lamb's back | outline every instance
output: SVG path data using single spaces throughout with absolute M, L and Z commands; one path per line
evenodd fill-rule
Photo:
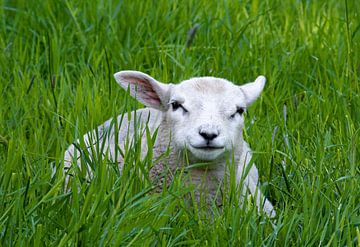
M 81 153 L 85 151 L 88 156 L 92 159 L 100 154 L 104 157 L 113 162 L 117 162 L 121 167 L 123 163 L 123 159 L 118 150 L 120 149 L 124 151 L 125 147 L 133 145 L 136 140 L 135 136 L 140 137 L 142 144 L 142 155 L 147 154 L 147 143 L 145 130 L 147 126 L 152 136 L 161 123 L 162 115 L 160 111 L 150 108 L 144 108 L 128 113 L 122 114 L 117 117 L 116 121 L 112 118 L 100 125 L 95 129 L 85 134 L 82 138 L 82 140 L 79 139 L 69 146 L 64 155 L 64 170 L 67 171 L 75 163 L 80 167 L 81 158 L 80 160 Z

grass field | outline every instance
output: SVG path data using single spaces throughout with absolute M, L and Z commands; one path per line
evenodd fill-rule
M 302 1 L 205 1 L 132 0 L 118 1 L 25 1 L 0 1 L 0 246 L 173 246 L 178 245 L 217 246 L 360 246 L 360 15 L 360 2 L 354 0 Z M 140 70 L 164 82 L 178 82 L 193 76 L 207 75 L 227 78 L 239 84 L 253 80 L 262 73 L 269 79 L 261 98 L 248 111 L 245 135 L 253 150 L 264 192 L 276 206 L 277 218 L 272 220 L 258 214 L 250 200 L 242 210 L 238 206 L 236 200 L 224 200 L 223 210 L 190 208 L 182 197 L 190 190 L 175 182 L 171 188 L 161 194 L 149 193 L 149 184 L 141 179 L 142 175 L 139 171 L 146 161 L 138 160 L 138 149 L 129 150 L 129 163 L 133 165 L 120 176 L 118 170 L 100 165 L 91 184 L 79 180 L 77 193 L 63 192 L 62 161 L 64 150 L 75 139 L 109 118 L 141 105 L 129 99 L 112 78 L 113 73 L 124 69 Z M 197 32 L 192 38 L 188 38 L 188 31 L 198 27 Z M 57 167 L 55 175 L 51 167 Z

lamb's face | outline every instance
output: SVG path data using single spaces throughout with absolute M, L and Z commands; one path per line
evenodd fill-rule
M 238 87 L 225 79 L 210 77 L 193 78 L 176 85 L 160 83 L 148 75 L 137 71 L 123 71 L 115 74 L 115 78 L 120 85 L 126 89 L 130 88 L 130 94 L 145 105 L 159 110 L 164 112 L 166 119 L 169 123 L 172 141 L 178 149 L 188 150 L 191 156 L 199 160 L 213 160 L 223 156 L 227 151 L 231 151 L 235 145 L 241 145 L 242 139 L 242 130 L 244 122 L 243 112 L 260 94 L 265 84 L 265 77 L 259 76 L 255 82 L 249 83 Z
M 244 118 L 243 113 L 247 107 L 245 96 L 239 87 L 223 79 L 208 77 L 190 79 L 172 87 L 169 99 L 169 107 L 166 113 L 166 117 L 171 127 L 172 141 L 178 149 L 186 149 L 192 157 L 201 160 L 213 160 L 223 156 L 226 151 L 231 151 L 234 145 L 239 144 L 242 140 L 242 130 L 244 122 Z

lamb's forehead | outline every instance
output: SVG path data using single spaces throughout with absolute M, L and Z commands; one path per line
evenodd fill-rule
M 213 77 L 196 77 L 188 80 L 184 81 L 179 84 L 179 89 L 184 91 L 189 90 L 194 91 L 194 90 L 199 93 L 217 93 L 234 88 L 234 85 L 230 82 L 225 79 Z
M 199 98 L 206 97 L 214 99 L 222 99 L 223 102 L 226 99 L 231 99 L 235 98 L 240 101 L 244 100 L 244 96 L 239 86 L 234 85 L 233 83 L 225 79 L 213 77 L 197 77 L 181 82 L 180 84 L 176 85 L 173 91 L 174 95 L 179 95 L 180 97 L 184 97 L 188 99 L 191 98 Z

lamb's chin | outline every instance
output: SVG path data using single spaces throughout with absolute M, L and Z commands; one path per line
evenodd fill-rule
M 191 147 L 188 151 L 190 151 L 191 155 L 196 159 L 200 161 L 211 161 L 216 160 L 220 158 L 224 155 L 226 149 L 222 148 L 215 149 L 211 148 L 195 148 Z

